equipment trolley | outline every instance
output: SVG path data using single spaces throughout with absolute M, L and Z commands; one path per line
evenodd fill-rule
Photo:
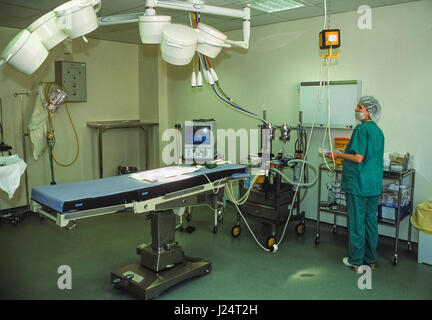
M 411 169 L 401 172 L 383 171 L 383 190 L 377 212 L 378 224 L 393 226 L 395 229 L 395 234 L 394 255 L 392 259 L 392 264 L 397 265 L 398 261 L 398 244 L 399 238 L 400 222 L 411 215 L 413 211 L 413 201 L 415 178 L 415 169 Z M 318 192 L 317 215 L 316 234 L 315 241 L 316 245 L 320 243 L 320 220 L 321 212 L 329 213 L 334 215 L 334 223 L 332 227 L 333 234 L 336 234 L 336 216 L 347 216 L 346 210 L 342 205 L 329 203 L 329 201 L 322 201 L 322 175 L 323 171 L 330 173 L 337 182 L 341 179 L 343 166 L 337 166 L 334 171 L 329 170 L 325 164 L 321 164 L 319 168 L 318 181 Z M 411 251 L 411 236 L 412 226 L 409 218 L 408 241 L 408 251 Z M 393 189 L 388 188 L 392 183 Z
M 250 192 L 248 199 L 244 204 L 240 206 L 242 212 L 245 217 L 255 220 L 271 227 L 271 234 L 267 237 L 265 245 L 269 250 L 277 242 L 276 235 L 276 226 L 287 222 L 292 202 L 293 204 L 293 213 L 289 221 L 297 221 L 295 227 L 295 231 L 299 236 L 305 233 L 305 213 L 300 211 L 300 188 L 293 203 L 296 188 L 297 187 L 291 184 L 282 182 L 282 177 L 278 174 L 270 173 L 270 176 L 265 178 L 264 182 L 255 184 Z M 238 237 L 241 232 L 240 215 L 237 213 L 237 220 L 231 231 L 232 237 Z M 239 182 L 239 193 L 240 197 L 244 195 L 247 190 L 242 179 Z

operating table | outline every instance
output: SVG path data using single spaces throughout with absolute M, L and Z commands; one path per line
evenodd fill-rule
M 31 197 L 31 203 L 32 211 L 54 220 L 59 227 L 68 227 L 73 226 L 75 220 L 118 212 L 130 208 L 136 213 L 150 213 L 152 243 L 137 246 L 136 253 L 141 257 L 140 262 L 117 269 L 111 273 L 111 280 L 115 287 L 123 289 L 145 299 L 151 299 L 158 296 L 170 287 L 190 278 L 206 274 L 211 271 L 211 262 L 186 256 L 182 248 L 175 240 L 175 234 L 176 214 L 181 216 L 187 207 L 206 205 L 210 206 L 214 211 L 215 217 L 215 228 L 217 227 L 218 213 L 224 206 L 223 198 L 225 185 L 231 180 L 249 178 L 248 167 L 234 164 L 222 164 L 213 169 L 203 168 L 196 171 L 164 178 L 157 181 L 146 182 L 135 179 L 128 175 L 65 184 L 33 187 Z

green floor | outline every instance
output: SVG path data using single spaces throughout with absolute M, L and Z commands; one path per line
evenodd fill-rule
M 163 300 L 194 299 L 215 300 L 270 299 L 274 300 L 295 299 L 432 299 L 432 266 L 417 263 L 416 245 L 410 253 L 404 241 L 400 245 L 398 266 L 392 266 L 394 239 L 381 237 L 378 250 L 380 255 L 379 265 L 372 275 L 372 290 L 360 290 L 357 285 L 360 275 L 342 265 L 341 259 L 346 255 L 347 234 L 345 228 L 339 228 L 336 236 L 330 232 L 331 226 L 321 224 L 321 244 L 315 245 L 315 221 L 307 221 L 306 234 L 299 236 L 294 233 L 294 224 L 289 224 L 284 241 L 276 254 L 266 253 L 257 245 L 244 225 L 239 238 L 233 238 L 230 233 L 235 220 L 234 208 L 229 205 L 217 233 L 213 234 L 213 216 L 211 211 L 205 207 L 195 208 L 191 222 L 185 225 L 193 225 L 196 229 L 192 234 L 177 232 L 176 239 L 182 246 L 187 255 L 206 258 L 212 262 L 212 270 L 210 274 L 186 281 L 168 290 L 157 299 Z M 0 223 L 0 299 L 135 299 L 135 297 L 114 288 L 110 283 L 110 271 L 122 266 L 137 262 L 139 257 L 135 254 L 135 245 L 150 241 L 149 221 L 144 214 L 137 215 L 125 212 L 78 221 L 77 226 L 70 231 L 58 227 L 51 221 L 33 216 L 27 217 L 17 227 L 6 223 Z M 60 265 L 69 265 L 72 270 L 72 290 L 59 290 L 56 282 L 60 276 L 57 272 Z M 251 225 L 260 240 L 264 241 L 270 230 L 261 224 L 252 221 Z

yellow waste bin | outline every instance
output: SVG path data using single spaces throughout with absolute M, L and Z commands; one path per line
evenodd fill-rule
M 335 151 L 340 151 L 338 152 L 344 153 L 346 147 L 350 139 L 348 138 L 334 138 L 335 142 L 334 147 L 335 145 Z M 335 160 L 335 164 L 338 165 L 342 165 L 344 159 L 338 158 L 336 159 Z

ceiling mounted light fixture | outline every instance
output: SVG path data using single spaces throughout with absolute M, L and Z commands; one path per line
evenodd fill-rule
M 142 43 L 147 44 L 157 44 L 161 43 L 162 28 L 166 25 L 171 23 L 171 16 L 143 15 L 139 17 L 139 32 Z
M 138 24 L 141 41 L 145 44 L 161 44 L 162 56 L 166 62 L 176 65 L 184 65 L 189 63 L 193 58 L 195 51 L 212 58 L 216 57 L 222 48 L 228 48 L 237 47 L 245 49 L 249 49 L 250 29 L 250 8 L 246 7 L 241 10 L 207 5 L 201 0 L 180 1 L 176 0 L 145 0 L 145 12 L 111 16 L 98 18 L 96 14 L 101 10 L 101 0 L 70 0 L 54 9 L 50 12 L 37 20 L 25 30 L 18 34 L 8 45 L 0 56 L 0 65 L 7 63 L 26 74 L 32 74 L 47 58 L 49 50 L 66 39 L 74 39 L 80 37 L 87 43 L 86 35 L 100 26 L 133 23 Z M 243 40 L 239 41 L 229 40 L 226 35 L 211 27 L 201 23 L 194 29 L 187 26 L 171 24 L 171 16 L 158 16 L 155 11 L 156 7 L 196 13 L 201 13 L 224 16 L 241 19 L 243 24 Z
M 304 4 L 293 0 L 258 0 L 251 3 L 250 6 L 252 8 L 269 13 L 272 13 L 287 10 L 293 9 L 305 6 Z
M 85 35 L 99 27 L 96 13 L 101 9 L 101 0 L 71 0 L 57 7 L 50 12 L 44 15 L 38 19 L 12 39 L 0 56 L 0 65 L 7 63 L 25 74 L 30 75 L 40 67 L 47 57 L 52 48 L 69 37 L 70 39 L 81 37 L 86 41 Z

